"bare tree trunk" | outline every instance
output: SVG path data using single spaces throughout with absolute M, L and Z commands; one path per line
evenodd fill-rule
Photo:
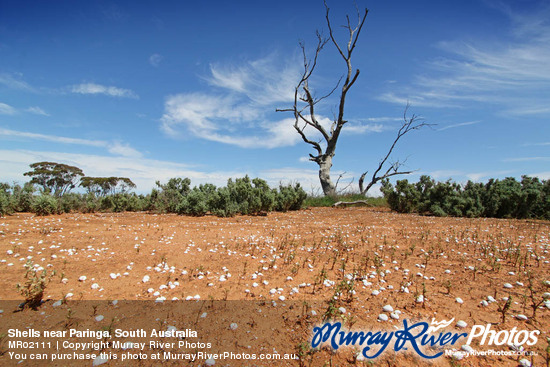
M 336 196 L 336 187 L 331 179 L 330 171 L 332 166 L 332 156 L 327 156 L 319 159 L 319 177 L 323 192 L 325 196 Z

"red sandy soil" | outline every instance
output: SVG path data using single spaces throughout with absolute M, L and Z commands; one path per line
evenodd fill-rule
M 225 218 L 127 213 L 73 214 L 39 217 L 26 213 L 0 218 L 0 305 L 0 365 L 18 365 L 19 360 L 10 356 L 8 329 L 66 330 L 165 329 L 175 325 L 179 331 L 190 327 L 198 332 L 198 340 L 214 345 L 206 352 L 262 353 L 299 354 L 299 360 L 272 361 L 270 365 L 293 366 L 397 365 L 517 366 L 524 357 L 535 366 L 546 366 L 550 319 L 550 302 L 543 303 L 544 294 L 550 290 L 543 282 L 550 281 L 550 221 L 442 218 L 397 214 L 379 208 L 314 208 L 295 212 L 271 213 L 266 216 Z M 310 349 L 313 327 L 323 324 L 324 317 L 341 322 L 346 330 L 402 330 L 404 318 L 411 322 L 455 319 L 448 329 L 453 332 L 470 332 L 473 325 L 491 324 L 492 330 L 539 330 L 538 343 L 524 348 L 539 354 L 533 357 L 471 356 L 458 360 L 444 356 L 429 362 L 410 350 L 395 352 L 392 346 L 372 361 L 355 358 L 360 348 L 346 347 L 334 352 L 327 345 L 315 350 Z M 49 279 L 43 297 L 44 303 L 36 310 L 13 312 L 24 299 L 16 284 L 25 285 L 26 261 L 41 271 L 45 268 Z M 92 365 L 92 361 L 33 361 L 26 359 L 20 365 Z M 265 361 L 218 359 L 215 365 L 268 365 Z M 119 358 L 104 365 L 156 365 L 161 363 L 150 359 L 121 362 Z M 165 364 L 198 366 L 206 364 L 204 358 L 197 361 L 163 360 Z M 509 346 L 479 346 L 479 338 L 471 344 L 475 350 L 511 350 Z M 148 346 L 146 352 L 182 351 L 180 347 Z M 395 320 L 382 308 L 387 305 L 401 312 Z M 513 299 L 503 316 L 504 296 Z M 102 351 L 122 355 L 124 350 L 111 348 Z M 497 300 L 485 306 L 480 303 L 489 296 Z M 455 327 L 459 319 L 468 325 L 462 329 Z M 378 321 L 379 314 L 387 314 L 388 321 Z M 59 340 L 84 341 L 76 336 Z M 461 349 L 465 338 L 451 348 Z

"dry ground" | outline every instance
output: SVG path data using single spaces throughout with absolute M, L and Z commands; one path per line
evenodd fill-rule
M 448 330 L 469 332 L 473 325 L 491 323 L 494 330 L 541 330 L 537 345 L 525 348 L 538 353 L 536 357 L 472 356 L 458 360 L 443 356 L 428 364 L 477 366 L 518 365 L 521 358 L 529 359 L 535 366 L 547 365 L 547 341 L 550 323 L 550 303 L 543 303 L 543 294 L 550 291 L 542 282 L 550 280 L 550 222 L 488 219 L 438 218 L 398 214 L 375 208 L 315 209 L 253 217 L 218 218 L 209 216 L 199 218 L 141 213 L 101 214 L 73 214 L 39 217 L 26 213 L 0 218 L 0 306 L 0 364 L 16 364 L 20 361 L 9 357 L 7 330 L 11 328 L 47 330 L 102 330 L 175 327 L 196 329 L 199 337 L 189 341 L 211 342 L 213 346 L 206 352 L 263 353 L 299 353 L 300 361 L 275 361 L 273 365 L 305 366 L 384 365 L 416 365 L 429 363 L 410 351 L 395 352 L 391 348 L 372 362 L 354 358 L 358 350 L 348 347 L 333 353 L 327 348 L 309 350 L 313 326 L 322 324 L 324 316 L 342 322 L 347 329 L 391 331 L 403 327 L 403 319 L 422 321 L 455 319 Z M 51 274 L 56 270 L 44 293 L 45 302 L 36 310 L 14 311 L 23 298 L 15 285 L 26 282 L 24 265 L 27 261 Z M 265 361 L 217 360 L 216 365 L 264 365 Z M 22 365 L 72 365 L 76 361 L 46 362 L 23 360 Z M 146 346 L 147 353 L 182 350 L 177 348 Z M 503 297 L 511 297 L 512 301 L 502 321 Z M 156 360 L 133 360 L 130 365 L 157 365 Z M 387 305 L 402 313 L 392 316 L 381 308 Z M 459 319 L 468 325 L 462 331 L 454 327 Z M 104 351 L 120 355 L 124 350 L 111 348 Z M 474 340 L 473 349 L 489 349 Z M 183 365 L 205 365 L 203 359 Z M 379 314 L 387 314 L 388 321 L 378 321 Z M 497 350 L 510 350 L 507 345 L 491 347 Z M 167 364 L 182 365 L 181 361 L 165 360 Z M 106 366 L 121 364 L 119 360 L 110 360 Z M 490 295 L 497 301 L 483 305 Z

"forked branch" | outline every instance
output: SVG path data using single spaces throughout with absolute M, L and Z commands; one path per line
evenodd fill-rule
M 371 187 L 380 181 L 391 176 L 409 174 L 415 171 L 399 171 L 406 161 L 401 162 L 398 160 L 394 162 L 391 162 L 389 166 L 384 173 L 380 174 L 398 142 L 403 136 L 412 131 L 420 129 L 426 126 L 433 126 L 433 124 L 428 124 L 420 117 L 414 114 L 409 118 L 407 114 L 410 105 L 408 102 L 403 115 L 403 123 L 398 131 L 397 135 L 385 156 L 383 158 L 374 172 L 370 181 L 365 188 L 364 181 L 368 171 L 362 174 L 359 180 L 359 189 L 361 194 L 365 195 Z

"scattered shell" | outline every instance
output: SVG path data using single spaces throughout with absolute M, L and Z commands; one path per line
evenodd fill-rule
M 470 345 L 466 344 L 464 345 L 462 345 L 461 349 L 468 353 L 473 353 L 475 352 L 473 348 Z
M 465 321 L 461 320 L 460 320 L 456 323 L 456 327 L 460 328 L 464 328 L 468 325 L 467 324 Z
M 387 305 L 383 307 L 383 311 L 388 312 L 393 312 L 394 310 L 392 306 L 391 305 Z
M 383 321 L 388 321 L 389 318 L 388 318 L 387 314 L 379 314 L 378 319 L 378 320 Z
M 464 358 L 465 354 L 464 352 L 460 351 L 456 351 L 452 353 L 451 358 L 455 359 L 456 360 L 462 360 Z
M 236 330 L 238 327 L 239 326 L 235 323 L 231 323 L 230 325 L 230 329 L 232 330 Z
M 529 360 L 525 359 L 521 359 L 519 362 L 519 364 L 523 367 L 531 367 L 531 362 Z
M 93 366 L 98 366 L 106 363 L 110 360 L 108 358 L 104 358 L 101 354 L 95 358 L 93 362 Z

